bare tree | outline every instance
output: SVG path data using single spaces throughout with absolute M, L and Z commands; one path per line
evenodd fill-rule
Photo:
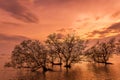
M 51 34 L 48 36 L 46 41 L 45 41 L 48 49 L 49 51 L 49 55 L 51 59 L 50 60 L 52 61 L 49 61 L 53 64 L 51 65 L 62 65 L 62 61 L 61 50 L 61 38 L 58 37 L 56 33 L 52 33 L 54 34 Z M 57 60 L 56 59 L 59 59 L 59 63 L 58 63 L 53 62 Z
M 109 59 L 115 51 L 115 39 L 114 38 L 110 39 L 111 40 L 104 42 L 99 43 L 101 42 L 99 42 L 95 45 L 86 51 L 87 55 L 89 55 L 90 58 L 94 61 L 99 63 L 103 63 L 108 64 Z
M 21 43 L 19 44 L 21 45 L 17 45 L 12 52 L 11 63 L 12 63 L 14 67 L 19 68 L 24 68 L 26 67 L 31 69 L 32 70 L 36 70 L 40 68 L 44 69 L 43 70 L 43 71 L 47 71 L 47 59 L 48 61 L 47 55 L 47 51 L 44 45 L 37 40 L 26 40 Z
M 84 51 L 86 44 L 85 46 L 86 42 L 85 41 L 81 39 L 77 36 L 68 34 L 67 36 L 64 36 L 64 38 L 59 38 L 58 39 L 57 34 L 54 33 L 54 34 L 49 35 L 46 41 L 46 43 L 48 47 L 51 54 L 51 59 L 52 57 L 51 61 L 52 60 L 51 62 L 54 64 L 53 56 L 55 57 L 54 59 L 57 58 L 59 58 L 60 62 L 59 62 L 61 65 L 62 61 L 65 63 L 65 67 L 71 67 L 72 62 L 73 63 L 76 63 L 80 61 L 81 61 L 81 57 L 84 57 L 82 56 L 83 54 L 83 49 Z
M 120 40 L 117 41 L 115 47 L 116 45 L 116 54 L 119 54 L 120 52 Z
M 61 54 L 62 52 L 63 58 L 64 63 L 65 61 L 65 66 L 66 68 L 70 68 L 72 63 L 78 63 L 80 60 L 81 62 L 81 60 L 83 56 L 83 50 L 84 50 L 86 46 L 85 43 L 86 45 L 85 41 L 74 35 L 72 35 L 68 34 L 64 39 L 62 45 Z

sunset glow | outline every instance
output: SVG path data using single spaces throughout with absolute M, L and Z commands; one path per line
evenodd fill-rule
M 0 0 L 0 80 L 120 80 L 120 22 L 120 0 Z
M 0 23 L 0 44 L 9 43 L 10 39 L 12 41 L 20 42 L 19 41 L 29 38 L 34 39 L 45 40 L 48 34 L 55 33 L 63 34 L 70 33 L 75 33 L 83 38 L 88 39 L 88 38 L 92 39 L 97 38 L 97 39 L 106 37 L 119 35 L 120 27 L 120 9 L 119 11 L 120 5 L 120 0 L 73 0 L 10 0 L 12 1 L 6 0 L 0 0 L 0 18 L 1 16 Z

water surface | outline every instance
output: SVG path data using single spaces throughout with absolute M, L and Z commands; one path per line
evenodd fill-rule
M 108 65 L 106 66 L 102 64 L 96 64 L 88 62 L 81 62 L 83 63 L 73 65 L 71 69 L 69 69 L 68 73 L 64 67 L 63 66 L 61 71 L 59 66 L 54 66 L 54 70 L 56 71 L 52 72 L 47 72 L 44 74 L 40 71 L 36 72 L 32 72 L 28 70 L 24 69 L 21 69 L 17 70 L 19 69 L 8 68 L 4 68 L 4 66 L 3 66 L 5 62 L 9 61 L 9 57 L 5 55 L 1 55 L 0 58 L 0 80 L 120 80 L 120 60 L 119 62 L 120 56 L 114 56 L 110 61 L 115 64 L 111 65 Z

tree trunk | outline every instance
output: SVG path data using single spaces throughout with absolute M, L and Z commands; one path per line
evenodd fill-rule
M 52 65 L 52 69 L 54 65 L 54 60 L 52 56 L 52 63 L 51 61 Z
M 42 68 L 44 73 L 45 71 L 46 73 L 47 69 L 44 65 Z
M 66 60 L 66 65 L 65 66 L 66 68 L 70 68 L 71 66 L 68 61 L 70 60 Z

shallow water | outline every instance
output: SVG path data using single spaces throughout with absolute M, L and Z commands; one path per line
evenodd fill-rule
M 120 56 L 114 56 L 110 61 L 115 64 L 111 65 L 104 66 L 103 64 L 95 64 L 88 62 L 81 62 L 83 63 L 73 65 L 71 69 L 70 68 L 68 72 L 66 72 L 66 70 L 63 66 L 61 71 L 59 66 L 54 66 L 54 70 L 56 71 L 52 72 L 46 72 L 44 75 L 41 71 L 35 72 L 30 72 L 29 70 L 25 70 L 21 69 L 22 70 L 18 70 L 11 68 L 5 68 L 3 67 L 4 63 L 8 61 L 9 60 L 7 56 L 3 55 L 5 56 L 0 56 L 0 80 L 120 80 L 120 60 L 119 62 Z

